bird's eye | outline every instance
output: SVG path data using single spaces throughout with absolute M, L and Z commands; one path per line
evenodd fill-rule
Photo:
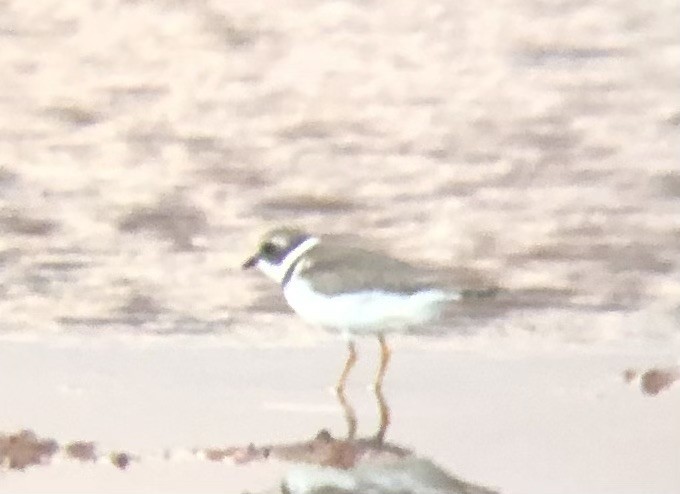
M 267 242 L 263 244 L 261 248 L 261 252 L 266 255 L 271 255 L 275 253 L 276 251 L 276 247 L 273 243 L 269 242 Z

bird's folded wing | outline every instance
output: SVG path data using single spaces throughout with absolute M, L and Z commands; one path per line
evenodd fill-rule
M 327 295 L 340 292 L 369 291 L 379 291 L 412 293 L 425 289 L 437 289 L 436 273 L 426 267 L 415 266 L 403 261 L 388 256 L 384 254 L 358 248 L 346 247 L 330 250 L 318 249 L 312 249 L 313 255 L 301 263 L 299 272 L 306 277 L 316 290 Z

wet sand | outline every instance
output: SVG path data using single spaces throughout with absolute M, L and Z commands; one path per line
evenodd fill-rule
M 0 413 L 0 424 L 15 431 L 29 424 L 41 438 L 57 440 L 63 448 L 22 469 L 5 470 L 0 478 L 0 490 L 7 492 L 83 492 L 94 488 L 102 492 L 154 491 L 185 492 L 195 488 L 208 492 L 275 492 L 281 481 L 307 485 L 375 480 L 385 493 L 415 485 L 411 492 L 468 492 L 450 487 L 465 480 L 479 493 L 485 488 L 508 493 L 537 492 L 673 492 L 678 483 L 680 429 L 675 418 L 680 399 L 675 383 L 653 396 L 625 378 L 625 368 L 648 369 L 661 360 L 672 361 L 677 353 L 640 348 L 612 353 L 611 348 L 515 349 L 505 354 L 491 351 L 485 356 L 468 348 L 452 348 L 450 344 L 424 345 L 415 341 L 398 340 L 384 395 L 390 421 L 380 442 L 372 442 L 380 428 L 379 405 L 369 386 L 376 361 L 369 340 L 360 346 L 362 358 L 345 396 L 357 419 L 357 432 L 349 443 L 328 443 L 348 439 L 346 415 L 329 386 L 342 361 L 342 345 L 329 341 L 306 346 L 262 347 L 235 346 L 199 338 L 170 337 L 145 343 L 112 337 L 76 339 L 51 336 L 29 341 L 4 341 L 1 353 L 2 394 L 7 401 Z M 94 457 L 75 458 L 65 449 L 70 443 L 94 441 Z M 113 466 L 111 455 L 123 453 L 132 461 L 123 469 Z M 412 479 L 420 476 L 441 489 L 430 491 Z M 437 484 L 444 475 L 449 484 Z
M 680 103 L 680 7 L 671 0 L 641 6 L 618 0 L 599 2 L 485 2 L 483 6 L 407 1 L 392 4 L 302 0 L 277 7 L 249 2 L 124 1 L 67 3 L 0 1 L 0 251 L 0 492 L 279 491 L 282 481 L 290 492 L 350 491 L 394 492 L 408 483 L 412 492 L 607 493 L 677 493 L 680 487 L 678 356 L 680 352 Z M 398 335 L 383 397 L 391 412 L 383 443 L 372 441 L 380 420 L 377 398 L 367 389 L 378 356 L 374 340 L 361 341 L 361 360 L 345 398 L 356 410 L 357 436 L 346 441 L 345 410 L 329 390 L 344 359 L 344 343 L 293 318 L 275 288 L 260 276 L 238 269 L 263 230 L 280 223 L 295 223 L 313 232 L 360 236 L 402 258 L 435 268 L 453 281 L 498 284 L 503 290 L 495 301 L 456 308 L 424 337 Z

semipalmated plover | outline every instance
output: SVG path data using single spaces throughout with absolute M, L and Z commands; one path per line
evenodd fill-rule
M 463 290 L 446 289 L 436 283 L 432 271 L 412 265 L 381 252 L 373 251 L 317 237 L 297 229 L 284 227 L 271 230 L 262 238 L 256 253 L 242 264 L 244 269 L 255 267 L 282 286 L 284 296 L 291 308 L 305 321 L 342 332 L 347 338 L 349 354 L 337 384 L 336 390 L 341 393 L 348 375 L 356 360 L 356 351 L 352 337 L 356 335 L 377 335 L 381 349 L 381 360 L 374 384 L 377 390 L 381 387 L 390 357 L 390 350 L 385 341 L 386 333 L 423 325 L 436 319 L 447 302 L 459 300 L 466 294 Z

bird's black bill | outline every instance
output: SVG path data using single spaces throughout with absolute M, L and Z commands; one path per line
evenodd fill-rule
M 243 269 L 249 269 L 253 267 L 257 264 L 258 258 L 257 256 L 252 256 L 243 263 L 242 266 Z

